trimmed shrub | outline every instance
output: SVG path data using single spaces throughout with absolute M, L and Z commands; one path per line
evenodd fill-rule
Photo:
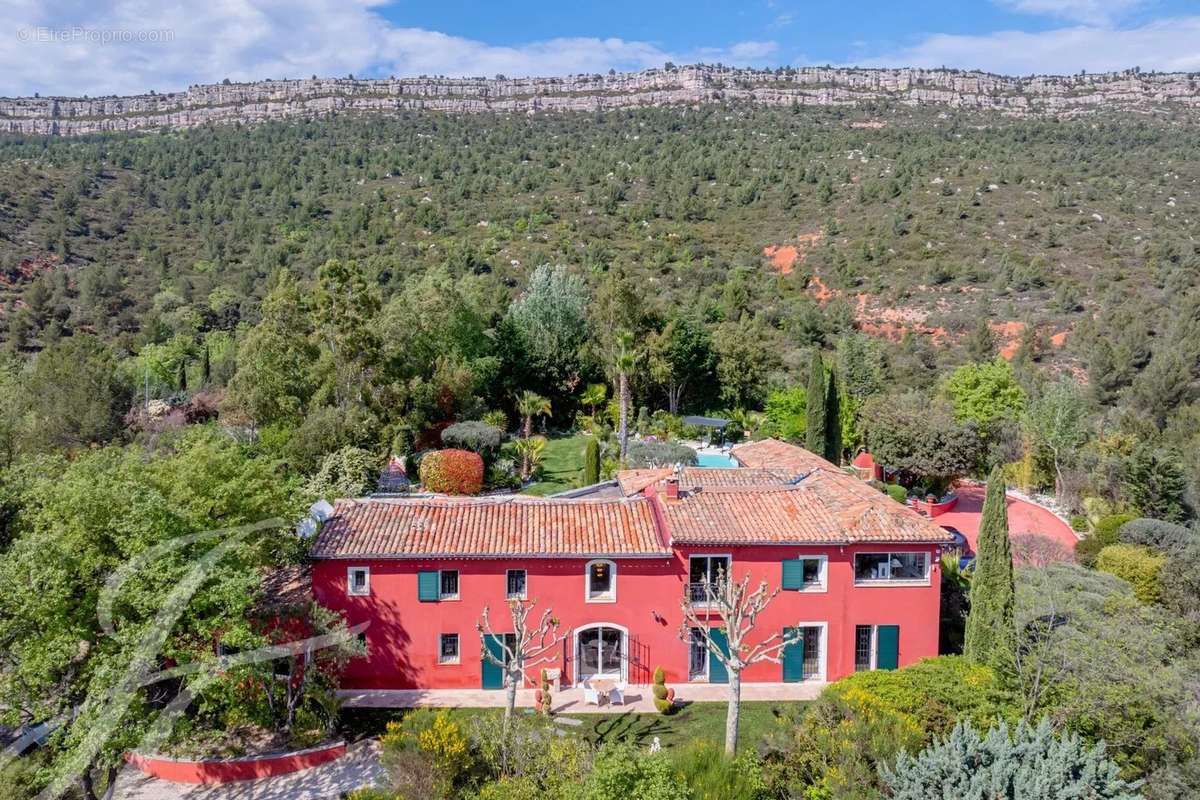
M 470 495 L 477 494 L 482 490 L 484 470 L 483 461 L 480 455 L 471 451 L 456 449 L 448 449 L 430 452 L 421 459 L 419 473 L 421 483 L 429 492 L 457 495 Z
M 1145 546 L 1169 555 L 1181 554 L 1194 544 L 1200 544 L 1200 534 L 1187 527 L 1175 523 L 1148 518 L 1139 518 L 1130 521 L 1121 526 L 1118 532 L 1118 539 L 1120 543 Z
M 481 421 L 467 421 L 450 425 L 441 432 L 441 440 L 447 447 L 467 450 L 477 453 L 489 464 L 493 462 L 499 450 L 503 437 L 503 431 L 499 428 Z
M 1126 514 L 1112 514 L 1104 517 L 1097 521 L 1091 534 L 1076 544 L 1075 549 L 1076 560 L 1081 564 L 1094 569 L 1099 552 L 1109 545 L 1116 544 L 1118 540 L 1118 531 L 1124 524 L 1134 519 L 1134 515 Z
M 885 488 L 886 493 L 894 500 L 899 503 L 903 504 L 907 503 L 908 493 L 906 488 L 897 484 L 887 484 Z
M 1088 518 L 1084 515 L 1077 514 L 1072 516 L 1070 519 L 1070 524 L 1073 531 L 1081 533 L 1087 532 L 1089 525 Z
M 585 447 L 584 462 L 584 472 L 583 485 L 589 486 L 599 482 L 600 478 L 600 465 L 601 463 L 599 443 L 596 436 L 592 436 L 587 439 Z
M 659 713 L 666 714 L 671 713 L 674 708 L 674 693 L 665 684 L 665 673 L 662 667 L 660 666 L 654 670 L 653 678 L 652 693 L 654 697 L 654 704 Z
M 546 669 L 541 669 L 539 677 L 540 687 L 538 701 L 540 712 L 550 717 L 552 711 L 552 698 L 551 687 L 547 671 Z
M 1131 584 L 1135 596 L 1144 603 L 1155 603 L 1161 599 L 1162 591 L 1160 576 L 1167 557 L 1157 553 L 1149 548 L 1137 545 L 1117 543 L 1103 548 L 1096 559 L 1096 568 L 1120 578 Z

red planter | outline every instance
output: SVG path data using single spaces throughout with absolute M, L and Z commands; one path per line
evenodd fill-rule
M 179 783 L 212 785 L 287 774 L 334 761 L 346 753 L 346 742 L 337 742 L 296 752 L 217 760 L 197 760 L 175 759 L 159 756 L 149 756 L 133 751 L 126 753 L 126 761 L 143 772 L 154 777 Z

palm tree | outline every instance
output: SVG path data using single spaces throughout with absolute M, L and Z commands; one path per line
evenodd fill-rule
M 631 402 L 631 394 L 629 384 L 629 373 L 633 370 L 636 354 L 632 347 L 633 337 L 629 331 L 620 331 L 617 336 L 618 350 L 615 363 L 618 380 L 617 392 L 619 403 L 619 441 L 620 445 L 619 456 L 621 463 L 625 461 L 627 453 L 629 432 L 629 413 Z
M 522 432 L 524 440 L 529 440 L 532 435 L 533 422 L 534 416 L 551 416 L 551 405 L 548 399 L 534 392 L 526 390 L 517 398 L 516 407 L 523 420 Z M 527 447 L 522 453 L 522 477 L 528 477 L 531 468 L 530 451 Z

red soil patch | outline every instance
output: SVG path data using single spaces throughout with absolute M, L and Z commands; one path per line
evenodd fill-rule
M 803 263 L 807 251 L 817 244 L 823 236 L 822 232 L 807 234 L 801 234 L 796 239 L 796 244 L 772 245 L 763 248 L 763 255 L 770 260 L 773 267 L 781 274 L 786 275 L 791 273 L 797 263 Z
M 1006 322 L 992 322 L 988 325 L 999 340 L 999 355 L 1007 360 L 1012 360 L 1020 346 L 1020 340 L 1026 326 L 1024 322 L 1018 321 L 1008 321 Z
M 31 259 L 24 259 L 15 267 L 0 271 L 0 285 L 7 286 L 13 286 L 34 280 L 40 273 L 51 270 L 55 267 L 58 260 L 57 256 L 52 254 L 38 255 Z
M 1049 337 L 1049 340 L 1052 345 L 1057 348 L 1061 348 L 1065 343 L 1070 331 L 1066 330 L 1054 334 Z

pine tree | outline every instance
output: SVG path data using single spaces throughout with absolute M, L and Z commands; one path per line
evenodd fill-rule
M 589 486 L 599 482 L 600 476 L 600 451 L 599 444 L 595 436 L 588 438 L 585 448 L 584 469 L 584 478 L 583 482 L 585 486 Z
M 979 363 L 989 362 L 995 358 L 997 354 L 995 338 L 989 324 L 988 319 L 985 317 L 980 319 L 979 324 L 969 335 L 965 343 L 968 355 L 972 361 Z
M 1015 590 L 1011 548 L 1006 507 L 1006 489 L 1002 468 L 997 466 L 989 477 L 978 537 L 975 566 L 970 595 L 970 609 L 966 625 L 964 655 L 973 662 L 990 666 L 1003 674 L 1011 671 L 1016 637 L 1014 619 Z
M 826 430 L 824 453 L 825 459 L 836 465 L 841 464 L 842 448 L 842 437 L 840 400 L 836 373 L 831 369 L 829 373 L 825 398 L 825 408 Z
M 808 402 L 806 410 L 806 448 L 814 454 L 823 455 L 826 449 L 827 427 L 828 423 L 826 405 L 822 400 L 826 395 L 826 382 L 825 367 L 819 350 L 814 348 L 807 392 Z

